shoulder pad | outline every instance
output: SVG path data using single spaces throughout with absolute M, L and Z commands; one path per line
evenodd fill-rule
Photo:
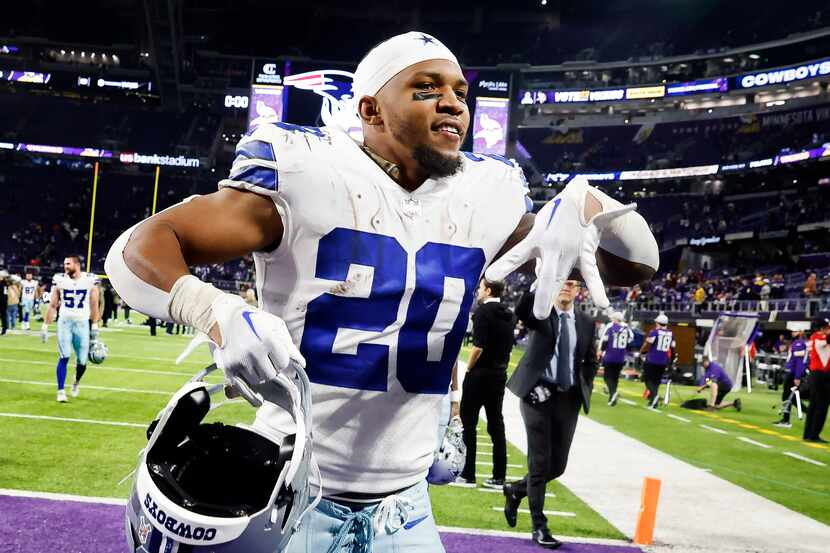
M 529 186 L 523 170 L 516 161 L 497 154 L 481 154 L 462 151 L 461 155 L 471 162 L 469 165 L 471 169 L 475 170 L 480 167 L 485 172 L 489 175 L 498 175 L 520 189 L 525 194 L 525 207 L 528 211 L 532 211 L 533 207 L 532 201 L 529 197 Z M 505 183 L 498 183 L 502 185 Z

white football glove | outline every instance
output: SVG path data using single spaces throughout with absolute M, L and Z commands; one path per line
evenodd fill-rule
M 96 342 L 98 340 L 99 334 L 99 327 L 98 323 L 94 323 L 91 325 L 90 336 L 90 343 Z
M 275 378 L 279 372 L 287 369 L 293 361 L 305 368 L 305 360 L 293 342 L 285 323 L 281 318 L 249 305 L 239 296 L 228 294 L 223 294 L 212 302 L 211 308 L 218 324 L 223 343 L 220 347 L 211 341 L 211 348 L 216 365 L 223 370 L 228 384 L 254 406 L 259 407 L 263 400 L 260 388 Z
M 574 267 L 578 268 L 595 304 L 602 309 L 608 307 L 609 303 L 596 262 L 596 251 L 599 245 L 601 232 L 615 219 L 635 209 L 637 204 L 608 208 L 588 221 L 584 221 L 584 211 L 586 195 L 589 191 L 596 192 L 584 178 L 575 178 L 564 189 L 537 213 L 533 226 L 528 235 L 488 268 L 484 276 L 489 280 L 502 280 L 509 274 L 532 258 L 537 258 L 537 271 L 538 277 L 533 312 L 537 319 L 546 319 L 550 314 L 555 298 Z
M 40 334 L 42 343 L 46 343 L 48 339 L 49 334 L 48 329 L 48 324 L 44 323 L 42 325 Z

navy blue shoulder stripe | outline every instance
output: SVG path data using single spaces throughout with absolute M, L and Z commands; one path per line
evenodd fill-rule
M 232 170 L 229 179 L 235 181 L 239 181 L 264 188 L 273 191 L 278 190 L 278 178 L 277 171 L 271 168 L 254 165 L 250 165 L 236 170 Z
M 257 140 L 253 140 L 237 146 L 237 154 L 249 159 L 260 159 L 274 162 L 276 159 L 272 145 L 268 142 Z

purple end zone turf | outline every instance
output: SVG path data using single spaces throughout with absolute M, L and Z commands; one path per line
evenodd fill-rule
M 49 552 L 88 553 L 126 553 L 123 525 L 124 506 L 8 496 L 0 495 L 0 553 L 45 553 Z M 537 553 L 542 550 L 528 539 L 507 537 L 450 533 L 443 533 L 442 537 L 447 553 Z M 578 553 L 641 553 L 637 547 L 566 543 L 558 551 Z
M 544 550 L 528 539 L 496 536 L 452 533 L 442 533 L 441 537 L 447 553 L 539 553 Z M 565 543 L 557 551 L 561 552 L 584 553 L 641 553 L 641 549 L 631 546 L 623 546 L 577 543 Z

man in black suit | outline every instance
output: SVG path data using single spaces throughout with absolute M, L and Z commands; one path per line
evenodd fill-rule
M 533 293 L 527 293 L 516 308 L 516 315 L 531 332 L 527 350 L 507 384 L 507 388 L 522 400 L 520 406 L 527 433 L 528 449 L 528 474 L 520 481 L 505 485 L 503 490 L 506 497 L 505 514 L 508 524 L 515 527 L 517 512 L 522 499 L 527 495 L 532 518 L 534 543 L 551 550 L 557 548 L 562 544 L 551 535 L 543 512 L 546 484 L 564 473 L 578 417 L 580 406 L 588 414 L 594 377 L 597 371 L 594 322 L 586 313 L 574 311 L 574 302 L 580 291 L 580 281 L 568 280 L 564 284 L 554 302 L 554 308 L 549 318 L 540 321 L 532 315 Z
M 489 281 L 482 279 L 479 286 L 477 297 L 480 303 L 473 316 L 473 344 L 463 385 L 463 393 L 460 405 L 460 412 L 464 430 L 464 440 L 467 450 L 465 467 L 457 482 L 471 484 L 475 483 L 477 427 L 480 409 L 484 407 L 487 417 L 487 429 L 493 444 L 492 457 L 493 467 L 492 478 L 482 483 L 486 487 L 500 490 L 504 486 L 507 462 L 505 432 L 502 410 L 504 393 L 510 354 L 513 347 L 515 321 L 513 313 L 501 300 L 505 286 L 503 281 Z

